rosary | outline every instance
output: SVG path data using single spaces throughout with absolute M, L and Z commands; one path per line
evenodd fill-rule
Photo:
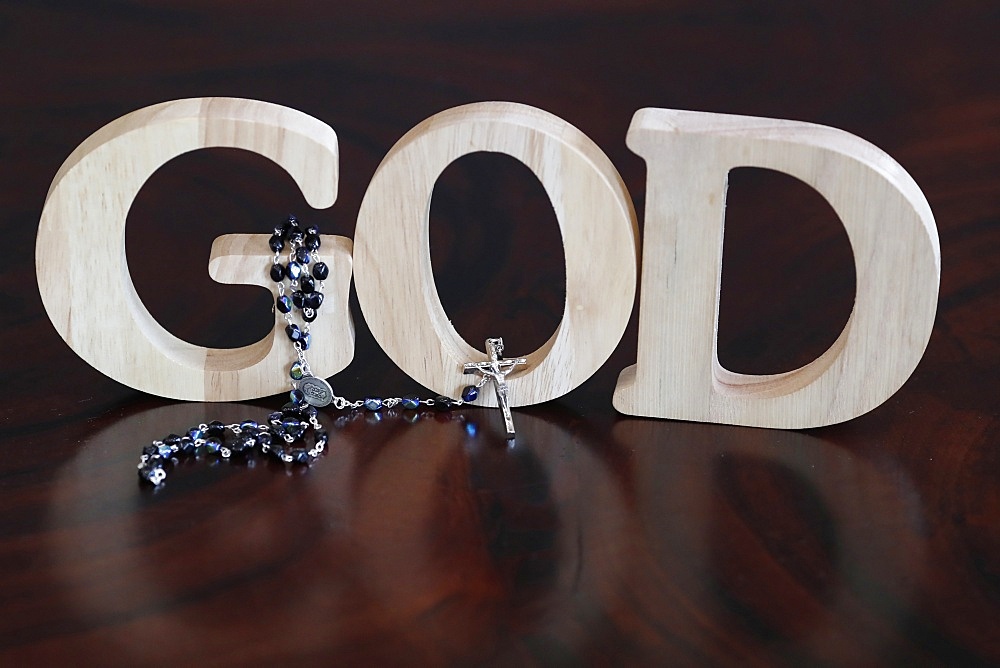
M 275 227 L 268 243 L 274 254 L 268 273 L 276 285 L 275 309 L 286 322 L 285 332 L 297 357 L 288 370 L 292 386 L 288 402 L 278 411 L 270 413 L 263 424 L 251 419 L 227 425 L 218 420 L 193 426 L 182 435 L 171 434 L 144 447 L 137 469 L 141 481 L 157 487 L 165 481 L 168 469 L 181 457 L 217 457 L 226 460 L 236 457 L 246 457 L 258 451 L 288 465 L 309 465 L 325 450 L 330 437 L 319 420 L 319 409 L 330 405 L 339 410 L 352 409 L 373 412 L 400 406 L 405 410 L 418 410 L 422 406 L 444 411 L 475 401 L 483 385 L 492 381 L 509 440 L 515 433 L 508 400 L 506 377 L 515 367 L 528 363 L 525 358 L 504 359 L 502 338 L 486 339 L 489 360 L 465 363 L 464 373 L 480 375 L 479 382 L 464 388 L 459 399 L 442 396 L 422 399 L 414 395 L 384 398 L 372 396 L 353 401 L 337 395 L 327 381 L 312 374 L 306 355 L 312 343 L 310 324 L 315 321 L 324 299 L 325 280 L 329 275 L 329 267 L 319 258 L 320 234 L 316 225 L 303 229 L 295 215 Z M 285 278 L 291 295 L 286 294 Z M 295 322 L 295 314 L 301 319 L 301 324 Z

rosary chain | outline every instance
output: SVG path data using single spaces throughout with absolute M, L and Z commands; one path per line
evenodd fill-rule
M 354 400 L 336 394 L 331 387 L 330 405 L 339 410 L 365 408 L 377 410 L 403 405 L 411 408 L 421 405 L 429 407 L 449 408 L 461 406 L 468 402 L 461 398 L 455 399 L 443 396 L 420 399 L 416 397 L 396 397 L 382 398 L 370 397 Z M 278 267 L 277 275 L 282 276 L 282 280 L 276 280 L 276 305 L 285 294 L 286 288 L 283 278 L 287 275 L 289 282 L 288 286 L 294 295 L 300 288 L 300 279 L 295 277 L 290 267 L 295 262 L 299 276 L 304 275 L 305 269 L 311 262 L 314 268 L 321 260 L 318 251 L 319 244 L 317 232 L 316 248 L 310 248 L 307 258 L 301 258 L 299 254 L 305 240 L 293 236 L 288 239 L 287 265 L 281 266 L 283 257 L 280 249 L 275 249 L 271 265 Z M 313 376 L 305 351 L 306 347 L 299 341 L 293 339 L 292 344 L 296 355 L 298 368 L 304 378 Z M 310 322 L 304 316 L 301 324 L 296 323 L 293 313 L 294 309 L 282 311 L 281 316 L 289 329 L 296 325 L 305 334 L 310 334 Z M 315 311 L 304 304 L 301 308 L 303 315 L 315 320 Z M 468 387 L 481 388 L 489 379 L 483 376 L 477 385 Z M 293 391 L 299 389 L 299 384 L 293 375 L 291 385 Z M 321 278 L 318 287 L 321 292 L 325 291 L 325 280 Z
M 137 468 L 141 480 L 157 487 L 166 479 L 168 469 L 181 457 L 214 455 L 226 460 L 252 452 L 256 448 L 286 464 L 309 464 L 325 450 L 329 437 L 319 420 L 317 406 L 330 405 L 339 410 L 363 408 L 371 412 L 401 406 L 409 410 L 424 406 L 444 411 L 474 401 L 479 391 L 492 377 L 484 373 L 476 385 L 467 386 L 458 400 L 443 396 L 422 399 L 415 396 L 380 398 L 371 396 L 356 401 L 337 395 L 326 381 L 314 377 L 306 355 L 311 343 L 310 325 L 318 316 L 329 271 L 318 252 L 321 242 L 318 227 L 312 226 L 303 231 L 294 215 L 275 229 L 268 243 L 274 252 L 269 273 L 276 284 L 275 311 L 280 312 L 296 358 L 289 371 L 291 382 L 290 402 L 269 415 L 266 422 L 259 424 L 253 420 L 227 424 L 217 421 L 202 423 L 188 429 L 183 436 L 174 434 L 153 441 L 143 449 Z M 324 402 L 311 405 L 301 386 L 308 377 L 323 386 Z M 310 429 L 316 433 L 310 448 L 290 446 L 303 439 Z M 282 265 L 282 252 L 288 243 L 287 264 Z M 301 326 L 297 323 L 292 311 L 301 310 Z M 285 276 L 292 296 L 286 294 Z

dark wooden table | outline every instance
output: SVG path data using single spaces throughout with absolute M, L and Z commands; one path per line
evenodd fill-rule
M 449 2 L 260 3 L 0 2 L 0 216 L 4 239 L 0 432 L 0 664 L 254 664 L 976 665 L 1000 662 L 1000 306 L 1000 72 L 998 7 L 991 1 L 751 2 Z M 407 130 L 434 112 L 479 99 L 514 100 L 546 109 L 579 127 L 607 151 L 643 212 L 645 168 L 623 143 L 633 111 L 652 106 L 807 120 L 848 130 L 882 147 L 907 169 L 926 193 L 939 225 L 943 266 L 937 323 L 925 357 L 908 383 L 881 408 L 840 426 L 793 432 L 630 418 L 615 413 L 610 400 L 619 370 L 635 361 L 636 316 L 611 360 L 588 383 L 557 401 L 516 412 L 520 438 L 507 448 L 490 410 L 410 423 L 395 414 L 353 421 L 336 432 L 332 449 L 310 469 L 202 463 L 179 467 L 158 493 L 139 486 L 133 467 L 148 440 L 210 417 L 260 416 L 284 400 L 275 396 L 239 406 L 177 403 L 124 388 L 83 363 L 58 337 L 41 306 L 33 265 L 35 232 L 47 189 L 62 161 L 88 134 L 129 111 L 168 99 L 217 95 L 255 98 L 304 110 L 336 128 L 342 151 L 340 199 L 331 210 L 310 211 L 287 175 L 264 159 L 222 149 L 184 156 L 165 166 L 143 189 L 129 216 L 126 253 L 137 289 L 152 313 L 173 333 L 204 346 L 233 347 L 260 339 L 271 326 L 267 295 L 258 289 L 215 285 L 205 271 L 211 239 L 228 232 L 262 232 L 291 210 L 337 234 L 351 236 L 362 195 L 380 159 Z M 719 342 L 722 363 L 753 374 L 788 370 L 814 358 L 834 340 L 851 309 L 855 279 L 846 235 L 822 198 L 788 176 L 738 169 L 731 178 Z M 440 180 L 432 206 L 432 256 L 443 303 L 468 342 L 502 334 L 511 353 L 533 350 L 552 334 L 561 312 L 565 279 L 555 218 L 537 181 L 513 159 L 475 154 L 453 164 Z M 354 363 L 331 381 L 345 396 L 420 391 L 373 342 L 355 302 L 358 341 Z

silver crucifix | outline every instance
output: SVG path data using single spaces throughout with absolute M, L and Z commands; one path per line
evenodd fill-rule
M 498 405 L 502 411 L 508 438 L 513 437 L 515 432 L 508 400 L 506 377 L 516 366 L 526 364 L 526 358 L 503 359 L 503 338 L 491 338 L 486 340 L 486 345 L 490 360 L 481 362 L 472 362 L 464 364 L 464 370 L 466 374 L 476 373 L 482 376 L 481 385 L 488 381 L 492 381 L 494 387 Z

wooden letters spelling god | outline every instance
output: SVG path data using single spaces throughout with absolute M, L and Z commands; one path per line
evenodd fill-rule
M 636 112 L 625 141 L 646 163 L 648 169 L 637 363 L 621 372 L 612 402 L 619 411 L 632 415 L 775 428 L 808 428 L 846 421 L 879 406 L 904 383 L 919 362 L 931 333 L 940 281 L 940 249 L 931 208 L 913 179 L 886 153 L 845 131 L 801 122 L 650 108 Z M 524 105 L 492 101 L 453 108 L 425 120 L 400 139 L 377 168 L 359 210 L 355 239 L 324 236 L 324 254 L 333 273 L 310 364 L 318 377 L 329 377 L 344 369 L 353 358 L 354 334 L 347 301 L 352 272 L 364 316 L 376 339 L 396 365 L 432 391 L 453 397 L 464 384 L 463 363 L 486 356 L 461 339 L 444 311 L 432 280 L 428 227 L 429 205 L 434 183 L 451 161 L 474 151 L 500 152 L 515 157 L 532 170 L 547 192 L 560 227 L 566 265 L 566 297 L 562 319 L 554 334 L 507 383 L 510 405 L 523 406 L 555 399 L 582 384 L 606 361 L 620 341 L 633 308 L 638 276 L 638 230 L 632 200 L 612 162 L 586 135 L 556 116 Z M 166 102 L 130 113 L 108 124 L 81 144 L 57 171 L 46 200 L 37 237 L 36 266 L 41 297 L 55 328 L 75 352 L 101 372 L 128 386 L 161 396 L 197 401 L 235 401 L 276 394 L 286 388 L 287 355 L 275 343 L 279 325 L 262 341 L 237 349 L 210 349 L 187 343 L 164 329 L 143 306 L 130 279 L 124 249 L 126 214 L 143 183 L 162 165 L 185 152 L 212 147 L 240 148 L 265 156 L 287 170 L 313 208 L 332 207 L 338 192 L 338 146 L 335 131 L 314 117 L 279 105 L 246 99 L 200 98 Z M 745 375 L 728 371 L 717 362 L 716 345 L 726 183 L 729 170 L 743 166 L 767 168 L 797 177 L 824 196 L 844 224 L 854 254 L 857 290 L 853 312 L 835 343 L 817 359 L 794 371 L 772 375 Z M 208 270 L 217 282 L 269 287 L 267 235 L 226 235 L 214 241 Z M 495 405 L 489 392 L 476 403 Z

